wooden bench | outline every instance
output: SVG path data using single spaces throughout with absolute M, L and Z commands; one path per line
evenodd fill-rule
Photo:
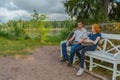
M 120 43 L 120 35 L 114 34 L 108 34 L 102 33 L 102 38 L 96 50 L 94 51 L 87 51 L 86 53 L 86 57 L 87 55 L 90 59 L 88 62 L 90 63 L 89 70 L 90 71 L 92 71 L 93 68 L 97 66 L 107 69 L 113 71 L 112 80 L 116 80 L 116 77 L 119 76 L 120 76 L 120 72 L 117 67 L 118 67 L 118 64 L 120 64 L 120 44 L 118 45 L 116 45 L 113 43 L 119 41 Z M 94 59 L 97 59 L 103 62 L 107 62 L 113 64 L 113 67 L 111 68 L 107 66 L 94 62 Z M 76 56 L 75 55 L 73 63 L 74 62 L 76 61 Z M 70 51 L 70 47 L 66 49 L 68 50 L 69 51 Z M 62 56 L 62 51 L 61 53 L 61 58 Z M 62 44 L 64 41 L 61 42 L 61 43 Z

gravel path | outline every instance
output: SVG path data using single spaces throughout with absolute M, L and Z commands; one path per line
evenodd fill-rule
M 77 71 L 77 69 L 72 67 L 67 67 L 67 65 L 66 63 L 62 63 L 59 61 L 60 49 L 58 46 L 44 46 L 42 47 L 36 48 L 32 55 L 30 55 L 25 58 L 21 58 L 18 56 L 14 57 L 16 58 L 10 57 L 0 57 L 0 80 L 100 80 L 96 78 L 95 78 L 92 76 L 86 73 L 84 73 L 81 77 L 77 77 L 75 74 Z

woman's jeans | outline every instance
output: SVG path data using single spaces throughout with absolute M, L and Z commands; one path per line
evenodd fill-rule
M 71 63 L 72 65 L 73 61 L 75 52 L 75 49 L 79 46 L 81 45 L 79 44 L 70 44 L 71 48 L 70 56 L 70 60 L 68 57 L 67 50 L 66 42 L 62 43 L 62 50 L 63 58 L 67 60 L 69 59 L 69 63 Z
M 86 51 L 94 51 L 95 49 L 91 46 L 82 46 L 82 45 L 78 47 L 75 49 L 75 52 L 78 57 L 80 61 L 80 67 L 83 68 L 84 68 L 85 56 Z

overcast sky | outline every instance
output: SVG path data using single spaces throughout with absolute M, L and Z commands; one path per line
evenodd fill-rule
M 48 20 L 65 20 L 67 18 L 67 14 L 65 12 L 64 7 L 62 3 L 63 0 L 0 0 L 0 18 L 2 22 L 5 22 L 9 20 L 20 19 L 25 19 L 23 20 L 30 19 L 30 16 L 33 11 L 33 9 L 34 9 L 38 10 L 40 14 L 44 14 L 43 13 L 47 15 L 49 18 Z

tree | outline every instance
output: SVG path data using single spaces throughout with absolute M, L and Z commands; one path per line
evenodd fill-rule
M 108 19 L 108 4 L 109 6 L 110 2 L 113 2 L 113 0 L 66 0 L 64 3 L 63 1 L 65 9 L 67 13 L 72 17 L 70 18 L 77 17 L 75 18 L 85 20 L 83 21 L 89 23 L 100 22 L 106 22 Z
M 101 4 L 102 7 L 100 8 L 103 8 L 106 18 L 108 18 L 108 7 L 110 3 L 113 3 L 113 0 L 100 0 Z
M 85 20 L 83 21 L 88 23 L 89 22 L 98 22 L 104 20 L 104 16 L 105 17 L 103 12 L 103 8 L 102 10 L 101 5 L 97 5 L 101 3 L 100 2 L 99 0 L 83 0 L 85 1 L 81 0 L 66 0 L 64 3 L 64 4 L 66 11 L 72 18 L 75 17 L 78 19 L 80 19 Z
M 110 9 L 109 15 L 110 21 L 114 21 L 112 20 L 117 21 L 119 22 L 120 20 L 120 2 L 115 2 L 117 3 L 111 4 L 111 11 Z
M 37 22 L 43 21 L 47 18 L 49 18 L 44 14 L 42 14 L 40 15 L 37 10 L 33 10 L 33 14 L 32 15 L 31 14 L 32 18 L 31 20 Z
M 32 20 L 31 18 L 30 23 L 32 23 L 34 27 L 33 26 L 33 30 L 34 28 L 38 31 L 34 31 L 30 32 L 33 34 L 30 34 L 34 36 L 34 38 L 37 38 L 41 40 L 39 41 L 44 41 L 47 35 L 48 31 L 47 27 L 46 29 L 45 26 L 45 22 L 46 24 L 45 19 L 48 18 L 45 14 L 42 14 L 40 15 L 37 10 L 33 10 L 33 14 L 30 16 L 32 16 Z

